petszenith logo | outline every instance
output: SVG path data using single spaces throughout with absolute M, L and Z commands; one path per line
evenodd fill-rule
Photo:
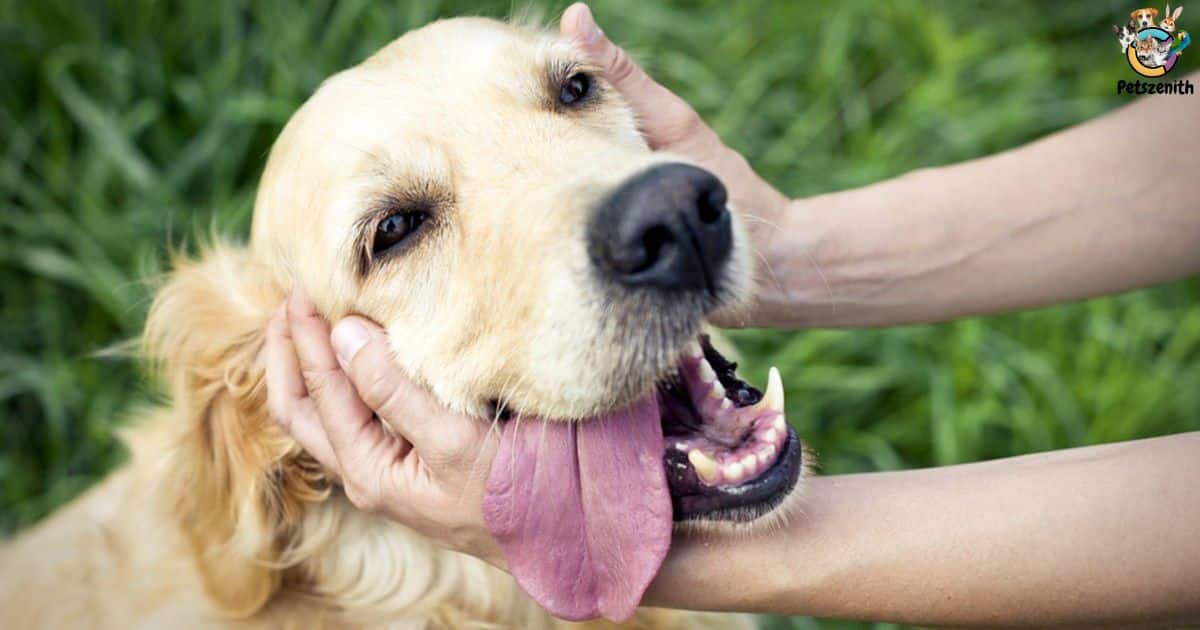
M 1177 6 L 1173 11 L 1168 4 L 1161 20 L 1156 23 L 1159 13 L 1155 8 L 1143 8 L 1131 12 L 1127 25 L 1112 27 L 1131 69 L 1140 76 L 1150 78 L 1163 77 L 1175 67 L 1182 52 L 1190 43 L 1190 35 L 1185 31 L 1177 28 L 1177 21 L 1184 8 Z M 1122 80 L 1118 82 L 1118 93 L 1142 94 L 1163 93 L 1191 94 L 1195 90 L 1190 81 L 1182 80 L 1171 83 L 1129 82 Z

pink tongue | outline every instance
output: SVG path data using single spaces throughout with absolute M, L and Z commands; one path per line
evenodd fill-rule
M 489 476 L 483 506 L 484 520 L 506 556 L 511 573 L 530 596 L 554 616 L 573 621 L 601 616 L 617 622 L 630 618 L 666 554 L 671 539 L 672 511 L 663 464 L 663 439 L 656 395 L 652 394 L 624 409 L 574 423 L 540 421 L 523 417 L 508 421 Z

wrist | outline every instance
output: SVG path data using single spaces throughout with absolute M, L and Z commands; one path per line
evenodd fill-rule
M 938 230 L 914 230 L 920 223 L 914 215 L 922 211 L 922 171 L 877 184 L 789 201 L 780 215 L 773 233 L 762 245 L 756 318 L 763 326 L 840 328 L 900 323 L 894 310 L 904 308 L 894 293 L 909 276 L 922 269 L 924 253 L 936 250 L 934 242 L 944 240 Z

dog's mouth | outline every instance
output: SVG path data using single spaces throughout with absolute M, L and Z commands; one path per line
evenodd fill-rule
M 484 522 L 504 553 L 512 574 L 531 597 L 555 615 L 572 621 L 602 616 L 615 621 L 629 618 L 667 553 L 675 521 L 749 522 L 775 509 L 798 483 L 803 449 L 784 421 L 782 383 L 773 369 L 765 394 L 737 378 L 734 365 L 719 354 L 703 336 L 686 347 L 672 372 L 638 400 L 575 422 L 552 421 L 519 413 L 505 424 L 488 477 L 483 504 Z
M 800 478 L 803 454 L 800 442 L 785 421 L 783 389 L 778 370 L 771 369 L 765 394 L 736 377 L 736 364 L 729 361 L 714 348 L 705 334 L 690 343 L 683 353 L 675 374 L 660 383 L 657 389 L 665 446 L 663 458 L 675 521 L 751 521 L 773 510 L 788 496 Z

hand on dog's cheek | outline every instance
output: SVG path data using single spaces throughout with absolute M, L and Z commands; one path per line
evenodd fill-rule
M 503 568 L 503 559 L 483 522 L 481 506 L 485 482 L 499 440 L 484 421 L 445 409 L 427 392 L 413 385 L 395 364 L 383 329 L 359 316 L 343 319 L 332 331 L 304 294 L 298 291 L 276 313 L 268 327 L 265 351 L 269 409 L 274 419 L 342 484 L 347 498 L 359 509 L 395 520 L 452 549 L 474 555 Z

